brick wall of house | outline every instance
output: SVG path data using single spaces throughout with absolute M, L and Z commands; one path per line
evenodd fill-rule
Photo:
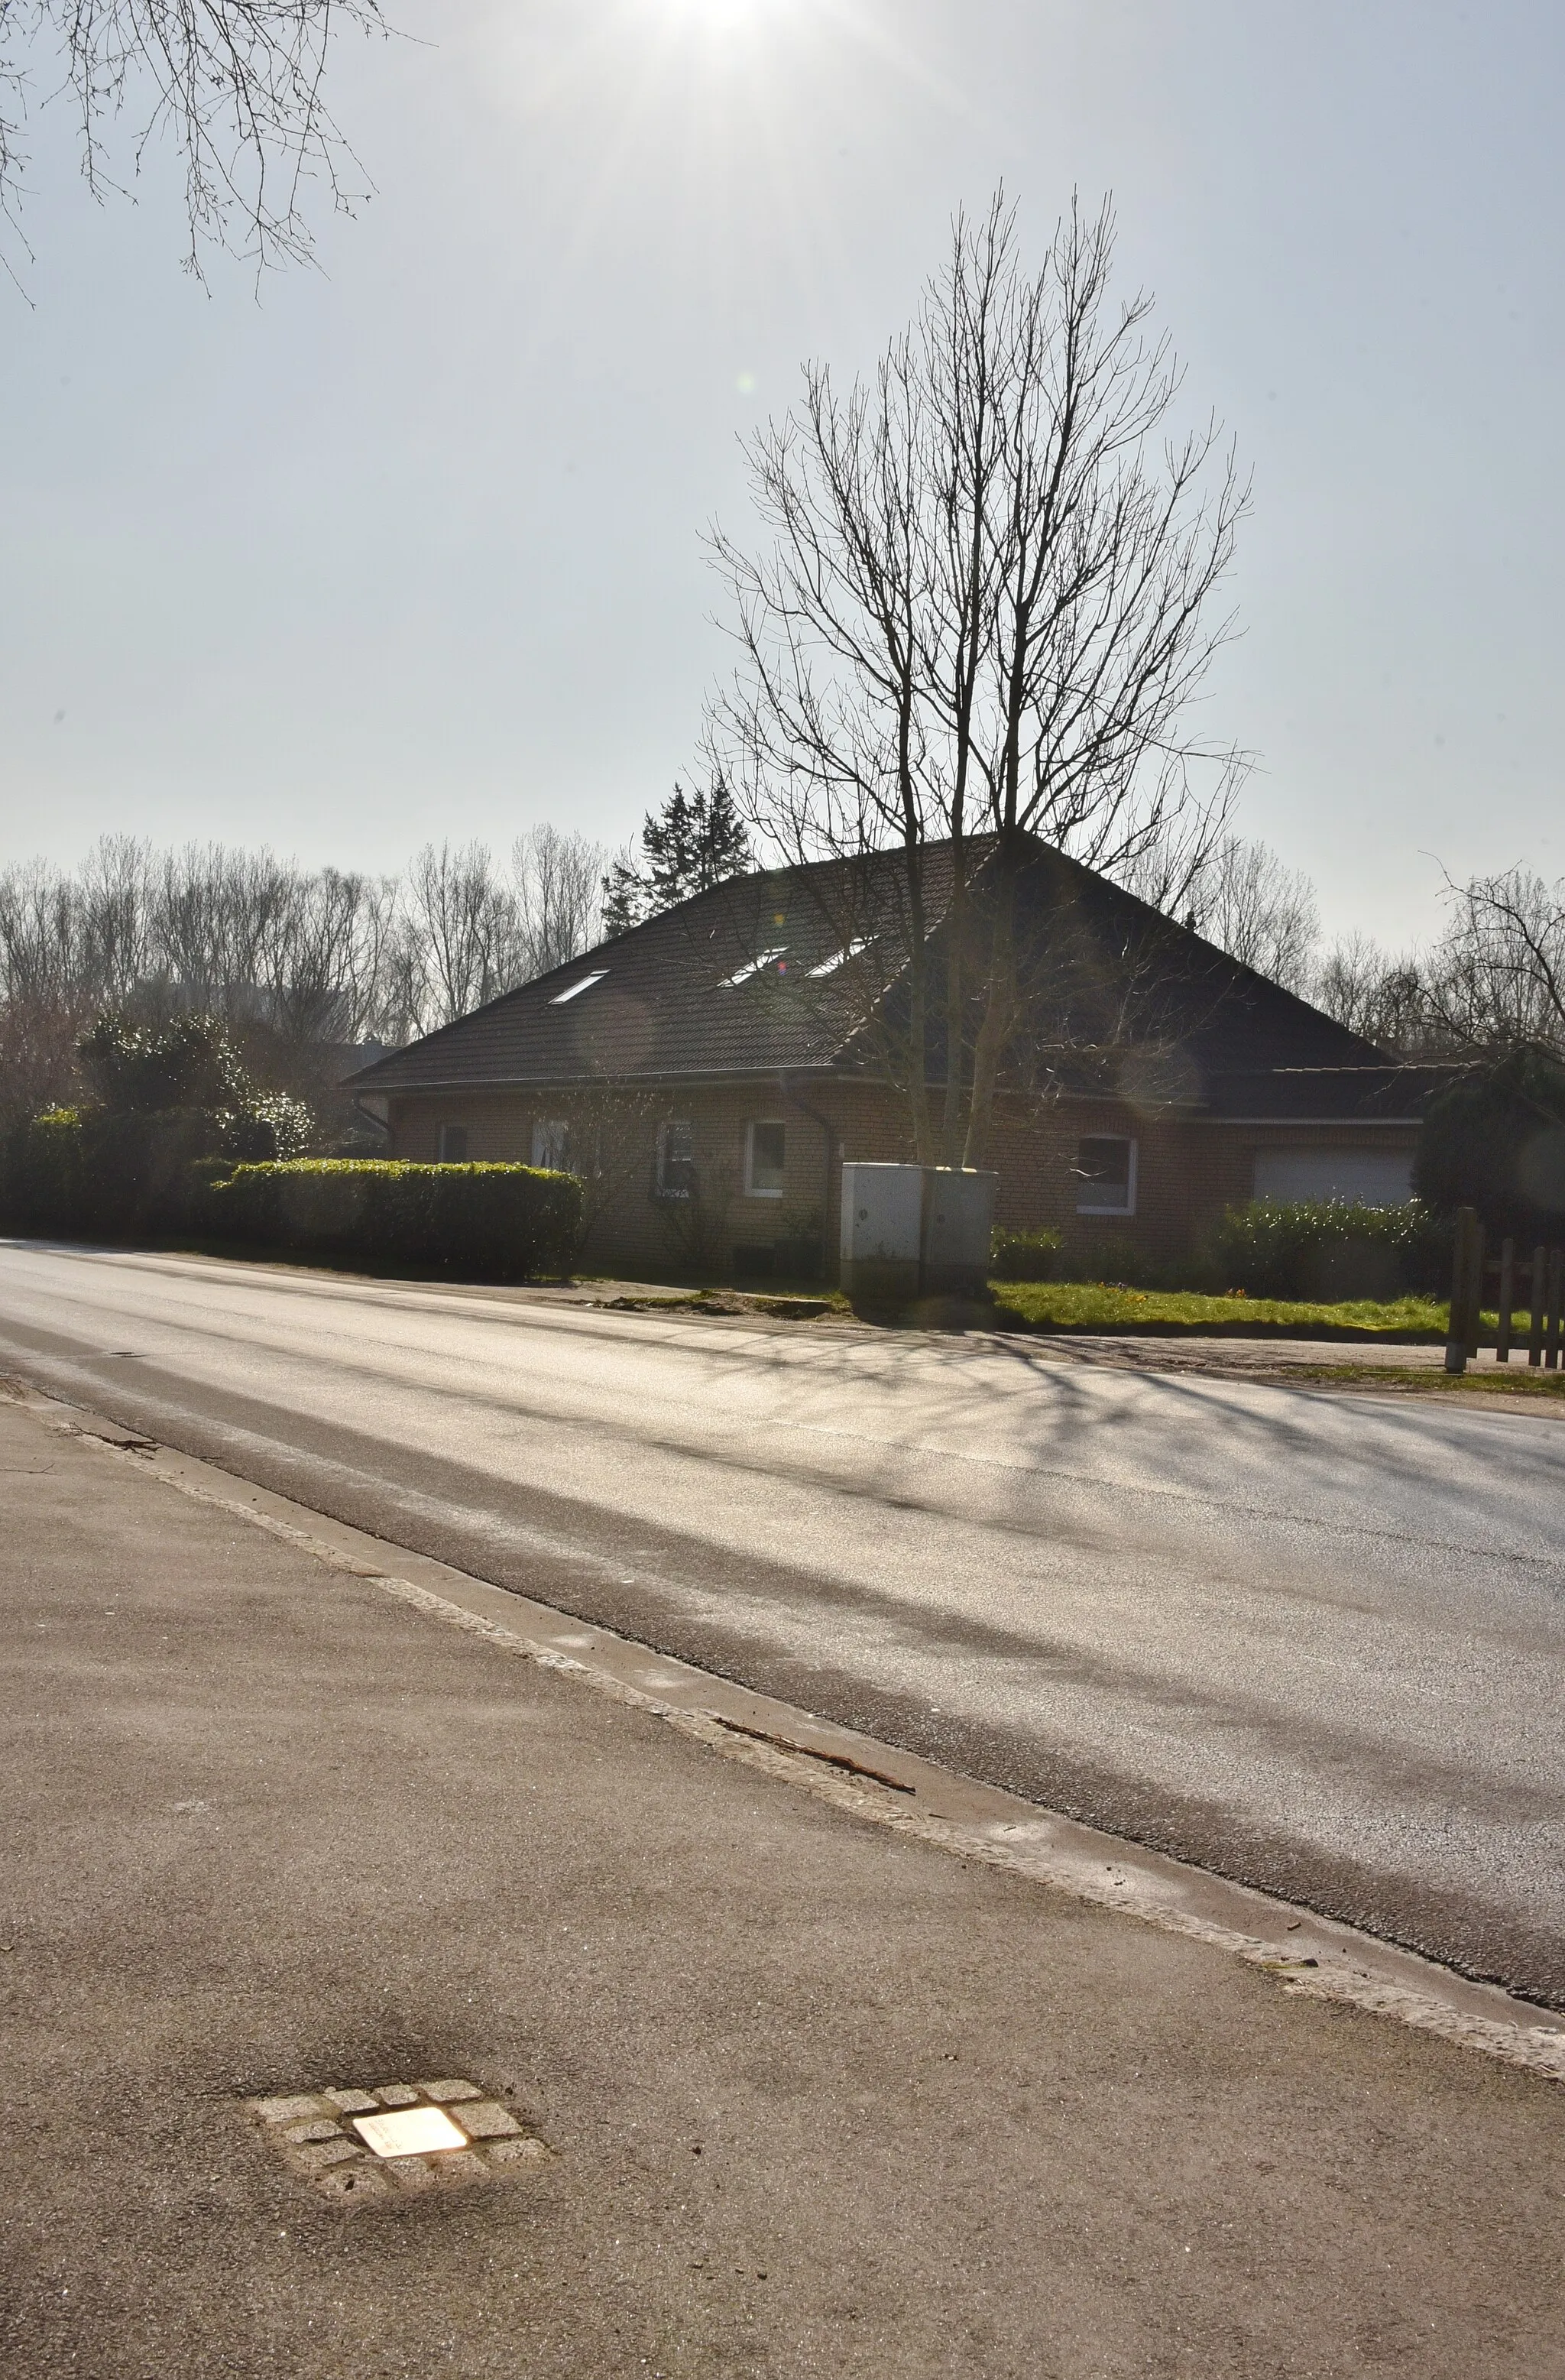
M 617 1103 L 602 1093 L 485 1093 L 400 1098 L 392 1104 L 392 1154 L 417 1161 L 437 1161 L 443 1124 L 464 1127 L 469 1161 L 531 1162 L 534 1125 L 564 1122 L 585 1176 L 604 1185 L 595 1192 L 584 1266 L 630 1275 L 733 1270 L 736 1250 L 758 1252 L 739 1259 L 739 1269 L 800 1269 L 800 1244 L 812 1244 L 827 1257 L 834 1245 L 836 1181 L 828 1185 L 828 1139 L 822 1125 L 790 1103 L 772 1084 L 746 1088 L 677 1087 L 667 1093 L 635 1091 Z M 659 1125 L 669 1121 L 690 1123 L 698 1194 L 695 1200 L 659 1196 L 656 1184 Z M 752 1195 L 746 1185 L 747 1125 L 776 1121 L 784 1125 L 784 1173 L 782 1196 Z
M 650 1089 L 624 1095 L 509 1092 L 407 1096 L 392 1103 L 393 1154 L 426 1162 L 437 1160 L 443 1123 L 465 1127 L 471 1161 L 531 1161 L 534 1124 L 565 1121 L 578 1151 L 593 1151 L 608 1191 L 594 1217 L 584 1264 L 629 1276 L 734 1269 L 735 1249 L 766 1250 L 783 1243 L 782 1264 L 795 1269 L 800 1243 L 817 1243 L 834 1270 L 841 1160 L 909 1161 L 913 1151 L 906 1109 L 893 1092 L 875 1085 L 840 1082 Z M 1224 1208 L 1251 1198 L 1256 1149 L 1292 1146 L 1413 1149 L 1416 1127 L 1219 1123 L 1104 1099 L 1067 1099 L 1042 1110 L 1001 1109 L 988 1160 L 999 1174 L 997 1220 L 1018 1228 L 1053 1227 L 1064 1233 L 1065 1259 L 1098 1276 L 1176 1264 L 1193 1256 Z M 1078 1145 L 1086 1135 L 1128 1136 L 1136 1142 L 1136 1201 L 1133 1214 L 1085 1213 Z M 665 1119 L 690 1123 L 701 1196 L 696 1204 L 654 1196 L 658 1124 Z M 744 1186 L 746 1125 L 772 1119 L 785 1124 L 784 1191 L 781 1197 L 750 1196 Z

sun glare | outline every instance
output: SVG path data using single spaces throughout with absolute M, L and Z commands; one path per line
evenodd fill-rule
M 751 27 L 782 12 L 788 0 L 652 0 L 652 4 L 666 17 L 713 30 L 728 30 Z

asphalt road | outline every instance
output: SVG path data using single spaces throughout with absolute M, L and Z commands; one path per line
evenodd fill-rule
M 1565 1998 L 1565 1434 L 1557 1419 L 1060 1364 L 1038 1343 L 706 1322 L 172 1258 L 76 1252 L 0 1245 L 0 1366 L 338 1517 L 1160 1848 L 1309 1903 L 1558 2006 Z
M 598 1692 L 437 1620 L 0 1399 L 0 1787 L 8 1823 L 0 1871 L 0 2002 L 8 2121 L 0 2129 L 0 2373 L 22 2380 L 1565 2380 L 1557 2217 L 1565 2173 L 1559 2084 L 1355 2009 L 1304 1998 L 1227 1954 L 861 1820 Z M 545 2155 L 479 2180 L 423 2169 L 419 2191 L 350 2165 L 356 2194 L 330 2198 L 261 2133 L 247 2101 L 416 2085 L 465 2077 L 545 2143 Z

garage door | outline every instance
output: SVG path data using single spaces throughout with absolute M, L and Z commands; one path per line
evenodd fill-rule
M 1255 1159 L 1255 1196 L 1281 1203 L 1340 1201 L 1379 1207 L 1401 1204 L 1413 1197 L 1412 1152 L 1292 1148 L 1257 1150 Z

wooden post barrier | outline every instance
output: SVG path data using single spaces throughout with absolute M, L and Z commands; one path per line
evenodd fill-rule
M 1499 1264 L 1499 1280 L 1497 1319 L 1496 1361 L 1509 1364 L 1511 1349 L 1512 1319 L 1515 1284 L 1514 1243 L 1513 1238 L 1506 1237 L 1502 1242 Z
M 1470 1354 L 1475 1353 L 1477 1316 L 1481 1299 L 1482 1265 L 1480 1230 L 1475 1210 L 1468 1206 L 1456 1210 L 1451 1294 L 1444 1369 L 1454 1376 L 1463 1373 Z
M 1509 1363 L 1512 1348 L 1517 1268 L 1514 1241 L 1504 1239 L 1498 1257 L 1486 1260 L 1484 1230 L 1474 1208 L 1460 1208 L 1456 1215 L 1450 1312 L 1445 1359 L 1446 1371 L 1460 1375 L 1478 1353 L 1485 1282 L 1492 1275 L 1498 1281 L 1495 1350 L 1497 1362 Z M 1531 1276 L 1527 1359 L 1530 1366 L 1556 1369 L 1561 1364 L 1562 1293 L 1565 1290 L 1565 1248 L 1542 1245 L 1535 1247 L 1530 1263 L 1520 1268 Z

